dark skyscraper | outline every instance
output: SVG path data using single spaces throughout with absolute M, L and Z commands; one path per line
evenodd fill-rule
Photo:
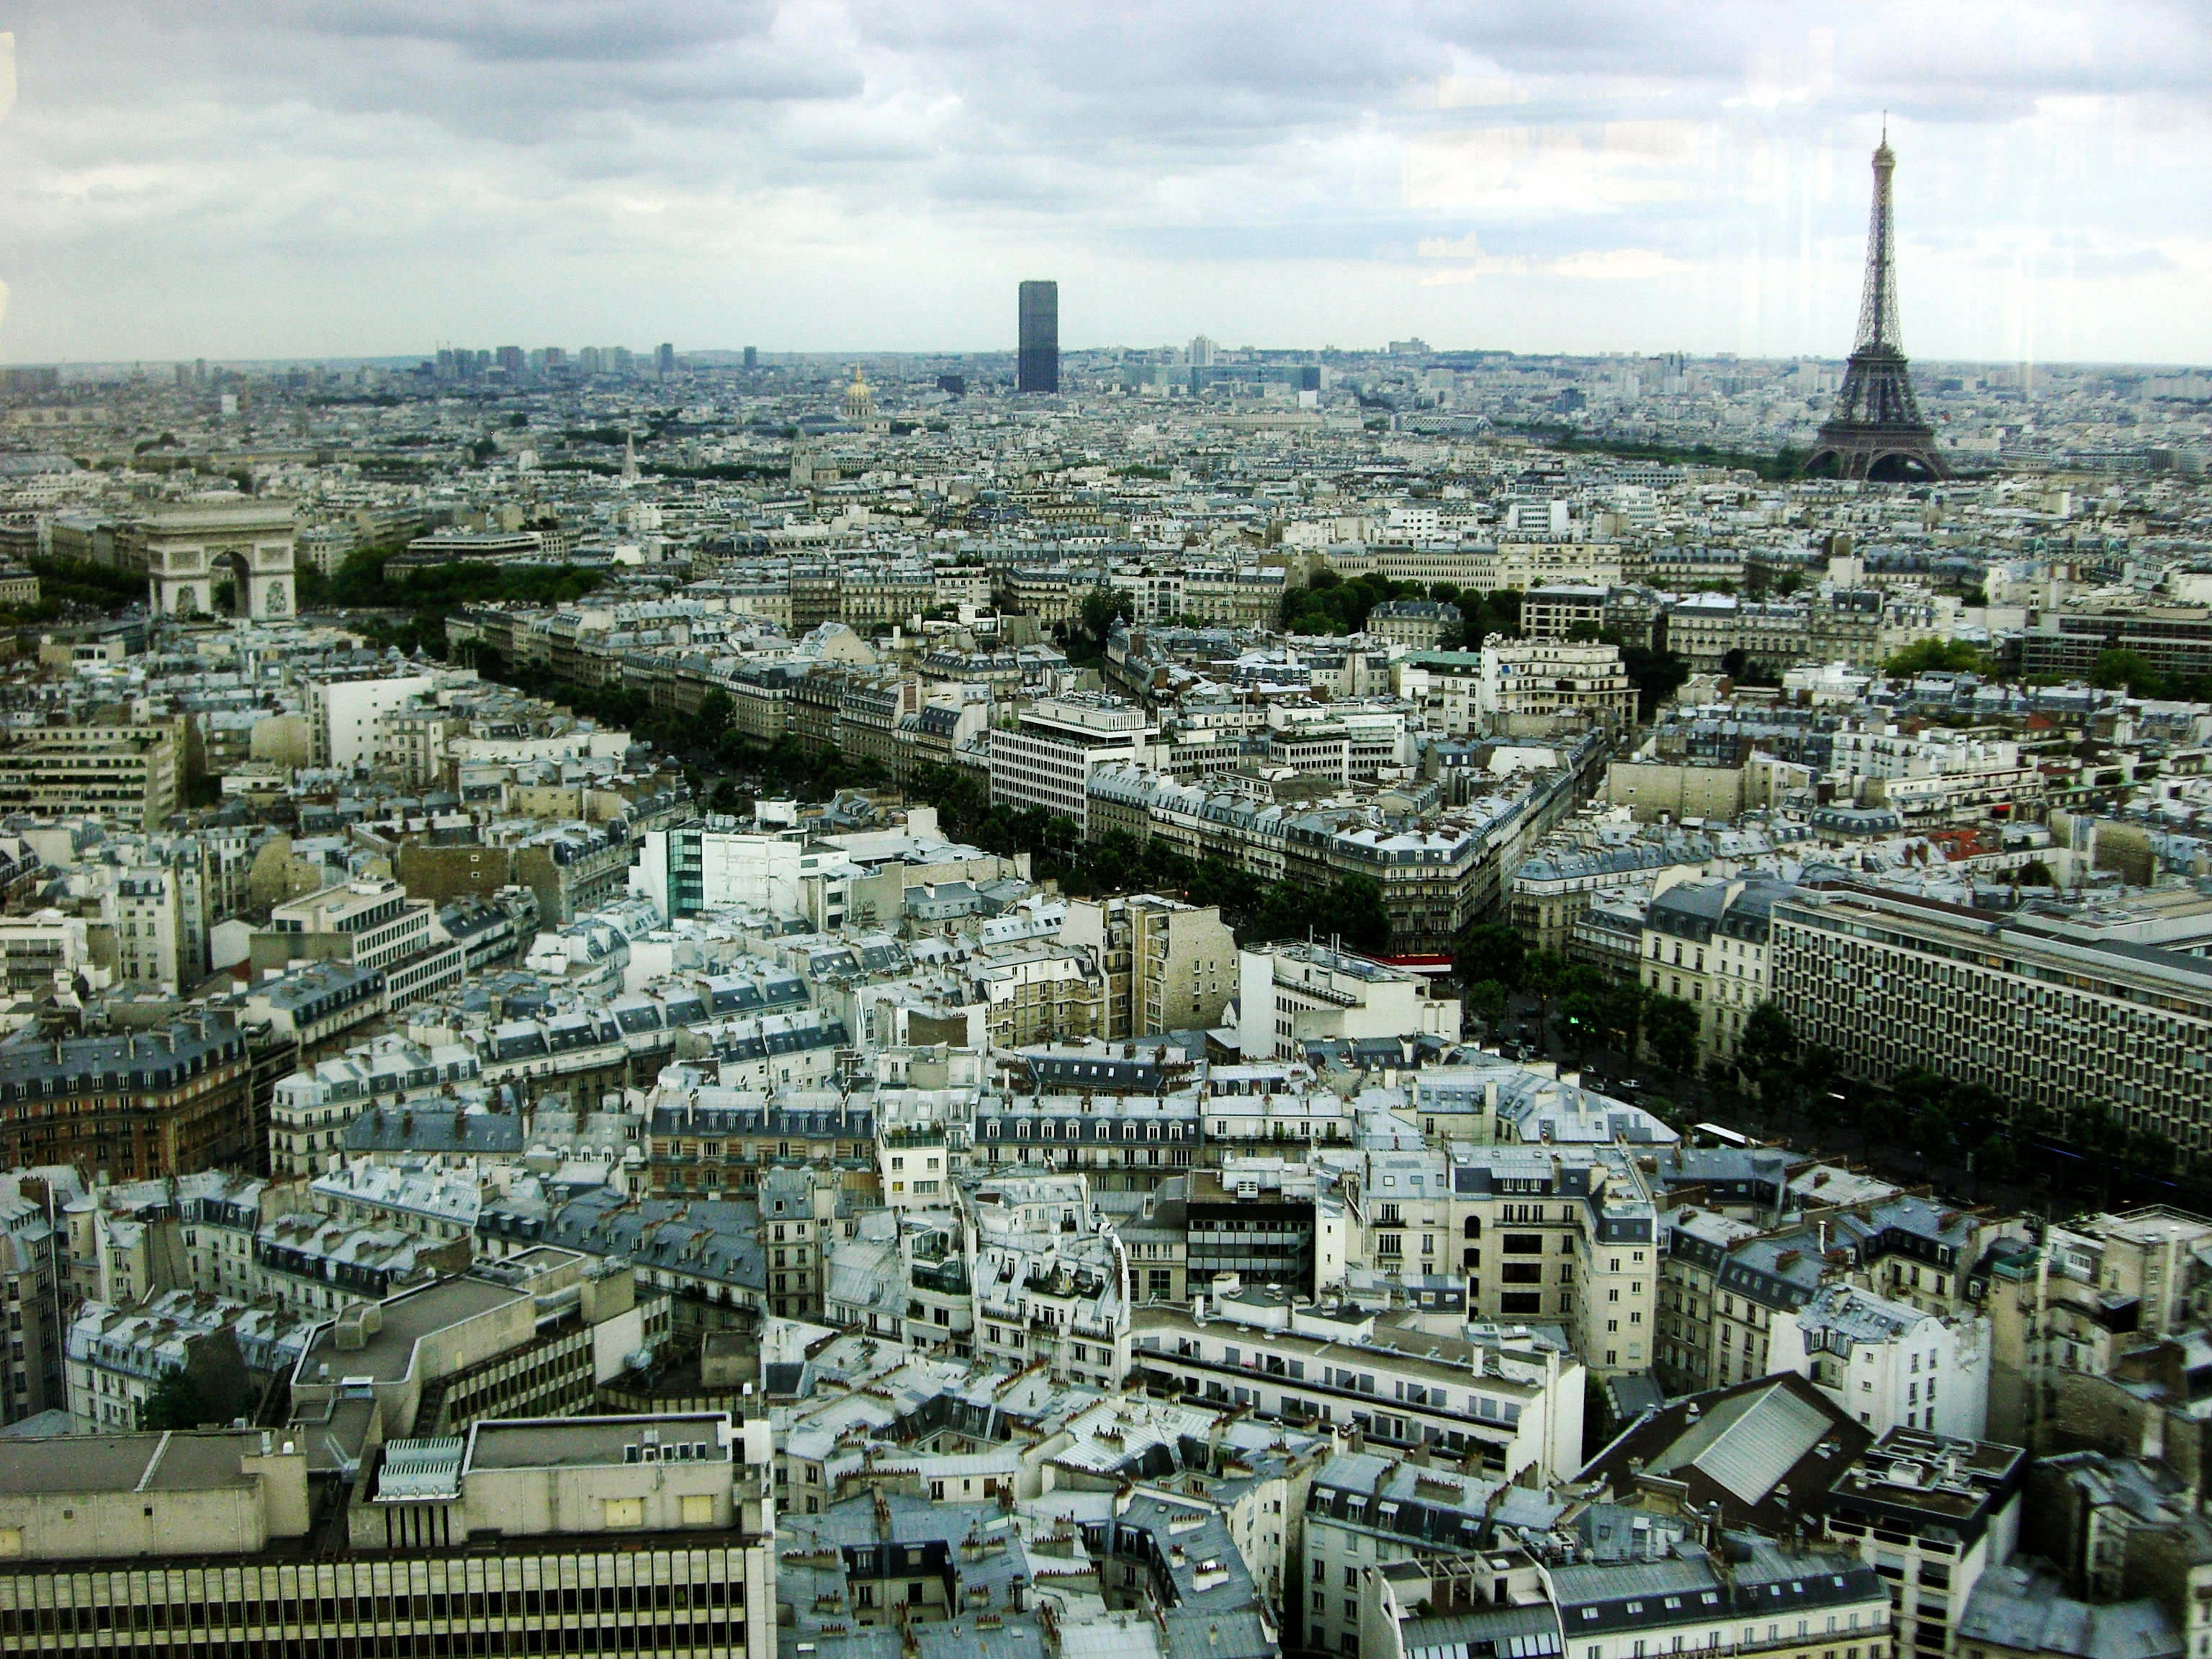
M 757 348 L 753 346 L 744 347 L 743 365 L 744 369 L 750 371 L 755 370 L 758 368 Z
M 673 375 L 677 368 L 676 358 L 672 343 L 663 343 L 658 347 L 657 365 L 659 376 L 665 379 Z
M 1057 286 L 1056 281 L 1029 281 L 1020 283 L 1018 301 L 1019 339 L 1017 392 L 1022 393 L 1057 394 L 1059 388 Z

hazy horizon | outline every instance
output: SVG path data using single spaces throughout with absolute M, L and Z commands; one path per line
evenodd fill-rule
M 416 359 L 443 343 L 538 346 L 735 338 L 770 353 L 932 355 L 1010 350 L 1020 278 L 1056 277 L 1065 343 L 1301 339 L 1309 349 L 1419 336 L 1447 350 L 1841 358 L 1856 318 L 1873 149 L 1887 115 L 1896 182 L 1903 341 L 1916 361 L 2191 365 L 2212 359 L 2212 15 L 2162 0 L 1836 8 L 1798 3 L 1487 5 L 1076 7 L 1049 14 L 996 0 L 939 10 L 872 0 L 475 0 L 81 2 L 0 35 L 0 362 Z M 872 349 L 793 344 L 868 336 Z
M 125 372 L 197 362 L 231 368 L 278 368 L 312 363 L 337 368 L 378 368 L 404 373 L 434 358 L 434 349 L 415 353 L 337 353 L 285 356 L 16 360 L 0 357 L 0 365 Z M 1007 359 L 1010 375 L 1016 352 L 1011 348 L 758 348 L 763 367 L 796 362 L 827 365 L 887 361 L 1000 356 Z M 2197 371 L 2207 366 L 2183 360 L 2051 359 L 1914 357 L 1917 367 L 1936 368 L 2018 368 L 2023 364 L 2045 371 L 2122 369 Z M 1505 355 L 1528 358 L 1560 357 L 1652 361 L 1672 354 L 1669 349 L 1577 351 L 1512 351 L 1508 348 L 1426 342 L 1435 356 Z M 1694 362 L 1734 361 L 1746 363 L 1815 362 L 1842 368 L 1848 354 L 1810 352 L 1771 356 L 1718 352 L 1680 354 Z M 1249 343 L 1235 345 L 1216 341 L 1224 350 L 1274 355 L 1317 356 L 1325 349 L 1352 356 L 1383 356 L 1383 345 L 1329 348 Z M 1112 352 L 1153 351 L 1188 342 L 1161 342 L 1150 345 L 1061 345 L 1062 358 Z M 581 344 L 610 345 L 622 341 L 546 342 L 472 340 L 451 343 L 479 349 L 517 344 L 528 350 L 555 343 L 573 353 Z M 740 359 L 744 347 L 674 345 L 678 358 L 713 356 Z M 650 376 L 650 364 L 642 361 L 652 347 L 631 343 L 641 358 L 640 375 Z M 456 385 L 447 388 L 457 395 L 470 389 Z

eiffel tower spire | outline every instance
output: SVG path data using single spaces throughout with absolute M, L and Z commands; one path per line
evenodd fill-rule
M 1884 141 L 1874 154 L 1875 193 L 1869 235 L 1867 264 L 1855 350 L 1879 349 L 1903 351 L 1899 326 L 1893 241 L 1893 178 L 1896 157 L 1887 143 L 1885 130 Z
M 1881 142 L 1873 155 L 1874 187 L 1866 266 L 1856 342 L 1832 418 L 1823 426 L 1806 469 L 1851 478 L 1912 479 L 1948 476 L 1932 430 L 1919 414 L 1901 341 L 1896 281 L 1893 179 L 1897 158 L 1887 143 L 1886 118 Z

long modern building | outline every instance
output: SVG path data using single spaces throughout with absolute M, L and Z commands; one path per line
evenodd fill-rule
M 1102 767 L 1139 760 L 1157 736 L 1157 726 L 1141 706 L 1118 698 L 1073 696 L 1038 701 L 1022 712 L 1017 726 L 994 729 L 990 735 L 990 785 L 993 801 L 1070 817 L 1082 833 L 1089 835 L 1087 783 L 1091 774 Z
M 765 1653 L 774 1650 L 775 1570 L 769 1424 L 712 1413 L 483 1422 L 460 1437 L 390 1440 L 353 1481 L 325 1472 L 309 1443 L 270 1429 L 22 1440 L 0 1464 L 0 1647 L 50 1653 Z
M 2201 605 L 2154 605 L 2076 609 L 2045 613 L 2021 635 L 2021 665 L 2024 674 L 2087 677 L 2103 652 L 2119 648 L 2136 653 L 2162 673 L 2183 676 L 2212 672 L 2212 610 Z
M 2059 1114 L 2083 1105 L 2111 1106 L 2134 1128 L 2156 1131 L 2189 1152 L 2212 1143 L 2212 961 L 2136 940 L 2130 926 L 2028 913 L 1999 916 L 1919 897 L 1837 884 L 1808 889 L 1773 907 L 1770 958 L 1774 996 L 1805 1042 L 1835 1048 L 1855 1073 L 1881 1079 L 1915 1066 L 1988 1086 L 2013 1102 Z
M 0 744 L 0 810 L 50 817 L 87 816 L 151 831 L 179 805 L 185 742 L 182 721 L 169 720 L 137 725 L 74 725 L 24 728 Z

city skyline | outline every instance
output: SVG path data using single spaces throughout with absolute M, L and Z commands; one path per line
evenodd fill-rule
M 1861 168 L 1886 108 L 1894 147 L 1907 349 L 1916 360 L 2189 363 L 2212 357 L 2212 324 L 2188 303 L 2212 267 L 2205 199 L 2204 22 L 2154 4 L 2021 7 L 1934 35 L 1903 9 L 1763 8 L 1705 15 L 1508 9 L 1441 25 L 1409 9 L 1280 20 L 1234 10 L 918 21 L 856 8 L 684 6 L 639 19 L 577 6 L 445 15 L 396 3 L 325 17 L 213 6 L 181 18 L 97 3 L 25 24 L 0 71 L 0 202 L 13 232 L 0 248 L 0 362 L 388 356 L 439 340 L 621 337 L 759 343 L 764 350 L 1012 350 L 1005 290 L 1039 269 L 1066 284 L 1065 350 L 1211 335 L 1352 346 L 1415 333 L 1452 349 L 1839 356 L 1849 346 L 1862 247 Z

